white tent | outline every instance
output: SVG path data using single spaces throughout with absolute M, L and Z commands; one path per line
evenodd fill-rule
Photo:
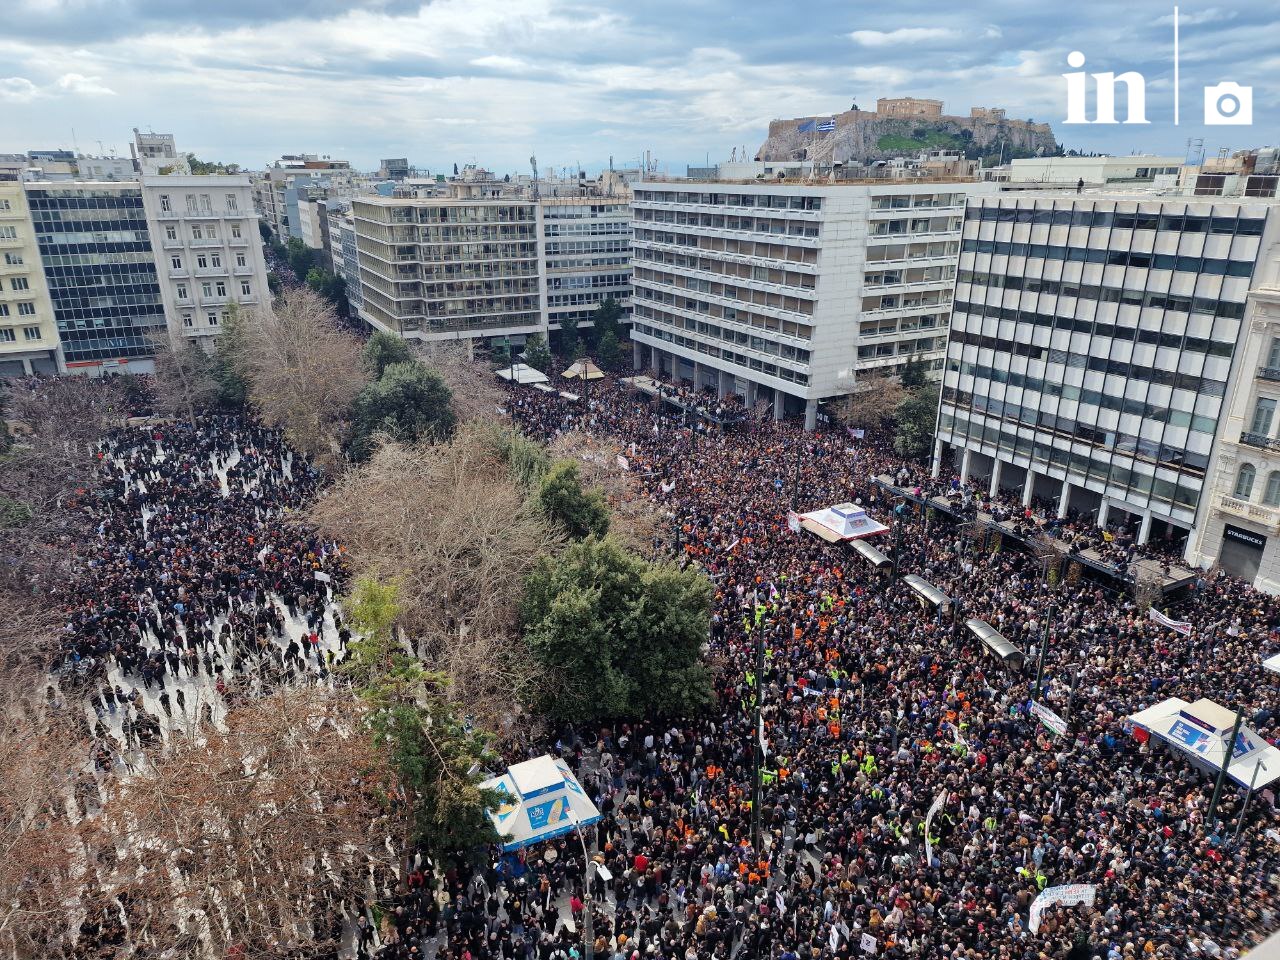
M 800 515 L 801 526 L 830 542 L 854 540 L 886 532 L 889 528 L 870 517 L 863 508 L 851 503 L 844 503 L 820 510 Z
M 561 375 L 566 379 L 591 380 L 603 379 L 606 375 L 589 359 L 584 359 L 573 362 Z
M 1280 673 L 1280 652 L 1264 660 L 1263 663 L 1264 668 L 1273 672 Z
M 1193 703 L 1174 697 L 1131 715 L 1129 721 L 1165 743 L 1205 772 L 1215 775 L 1222 769 L 1235 719 L 1234 712 L 1208 699 L 1201 699 Z M 1247 724 L 1241 724 L 1226 775 L 1241 786 L 1260 788 L 1280 778 L 1280 751 L 1270 745 Z
M 509 767 L 505 774 L 482 783 L 481 789 L 497 791 L 503 798 L 496 809 L 489 811 L 489 816 L 502 840 L 503 850 L 510 851 L 555 837 L 573 830 L 577 824 L 584 826 L 600 821 L 601 815 L 565 763 L 547 754 Z
M 509 364 L 500 368 L 496 372 L 499 377 L 508 381 L 514 381 L 519 384 L 525 385 L 548 382 L 549 378 L 539 370 L 522 363 L 517 363 L 513 365 Z

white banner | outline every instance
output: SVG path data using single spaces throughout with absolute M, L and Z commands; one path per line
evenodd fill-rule
M 1029 928 L 1032 934 L 1038 933 L 1043 912 L 1053 905 L 1072 906 L 1082 903 L 1092 906 L 1095 900 L 1096 888 L 1094 884 L 1077 883 L 1052 887 L 1045 890 L 1038 896 L 1031 906 Z
M 1031 705 L 1031 712 L 1052 732 L 1060 736 L 1065 735 L 1067 731 L 1067 722 L 1053 711 L 1040 703 L 1033 701 Z
M 799 515 L 794 511 L 788 511 L 787 518 L 787 526 L 790 531 L 797 534 L 801 531 L 800 519 Z
M 314 573 L 314 579 L 326 583 L 331 581 L 331 575 L 325 572 L 316 570 Z
M 1185 621 L 1176 621 L 1162 613 L 1153 606 L 1149 610 L 1149 615 L 1150 619 L 1184 636 L 1190 635 L 1192 628 L 1192 623 Z
M 660 483 L 660 488 L 663 494 L 667 494 L 671 492 L 675 489 L 676 483 L 674 480 L 669 482 L 664 481 Z
M 944 788 L 939 794 L 927 812 L 925 820 L 925 845 L 926 865 L 932 864 L 932 849 L 930 837 L 932 820 L 937 813 L 942 807 L 946 800 L 948 794 Z
M 617 455 L 616 461 L 619 468 L 625 471 L 629 471 L 630 468 L 629 461 L 624 455 Z
M 875 937 L 867 933 L 861 933 L 860 946 L 862 951 L 873 955 L 877 953 L 877 948 L 878 944 Z

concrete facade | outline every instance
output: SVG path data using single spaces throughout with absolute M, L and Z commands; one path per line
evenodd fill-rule
M 623 322 L 629 320 L 631 305 L 631 205 L 628 198 L 566 197 L 540 200 L 543 237 L 541 248 L 547 291 L 544 309 L 544 326 L 549 330 L 558 330 L 562 319 L 573 318 L 582 329 L 592 326 L 591 315 L 600 302 L 611 296 L 623 309 Z
M 39 246 L 22 184 L 16 178 L 0 181 L 0 376 L 29 375 L 33 373 L 52 374 L 62 369 L 59 333 L 42 265 Z

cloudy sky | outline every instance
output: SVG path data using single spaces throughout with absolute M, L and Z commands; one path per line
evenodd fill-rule
M 535 148 L 541 167 L 631 165 L 646 148 L 674 174 L 687 164 L 727 158 L 733 146 L 759 147 L 770 119 L 833 112 L 883 96 L 913 95 L 945 99 L 948 112 L 967 114 L 970 105 L 1004 105 L 1012 116 L 1049 120 L 1066 146 L 1115 153 L 1184 151 L 1188 137 L 1204 137 L 1208 152 L 1278 142 L 1280 133 L 1280 21 L 1258 2 L 1182 3 L 1181 126 L 1173 126 L 1172 3 L 1115 0 L 856 3 L 842 0 L 387 0 L 0 0 L 6 14 L 0 43 L 0 152 L 72 146 L 72 130 L 81 152 L 98 152 L 98 141 L 127 155 L 131 127 L 176 133 L 181 150 L 257 168 L 283 153 L 311 152 L 349 159 L 359 168 L 375 168 L 380 157 L 403 156 L 432 171 L 472 160 L 502 172 L 525 169 Z M 1147 80 L 1149 126 L 1064 126 L 1066 56 L 1073 49 L 1087 54 L 1086 70 L 1142 71 Z M 1203 127 L 1203 87 L 1226 79 L 1254 87 L 1254 125 Z

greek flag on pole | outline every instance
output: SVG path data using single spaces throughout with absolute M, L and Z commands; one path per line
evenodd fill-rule
M 836 126 L 836 122 L 834 118 L 832 119 L 819 122 L 816 128 L 818 132 L 830 132 L 835 130 Z
M 767 758 L 768 754 L 768 750 L 764 730 L 764 722 L 763 717 L 759 718 L 758 735 L 762 756 Z

